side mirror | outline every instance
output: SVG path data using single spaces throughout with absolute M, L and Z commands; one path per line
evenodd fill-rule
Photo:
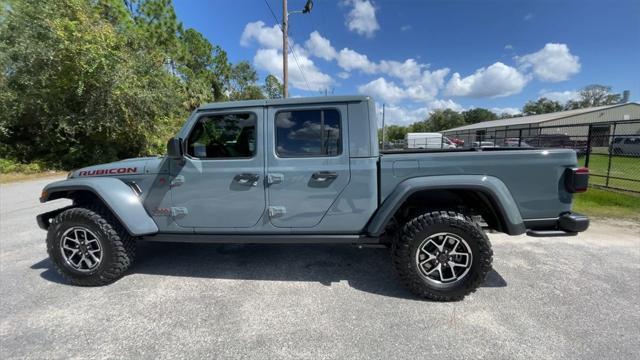
M 167 156 L 170 158 L 178 158 L 178 159 L 183 157 L 182 146 L 182 139 L 180 138 L 171 138 L 167 143 Z

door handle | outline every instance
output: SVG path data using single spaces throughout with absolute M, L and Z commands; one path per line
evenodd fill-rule
M 259 176 L 258 174 L 246 173 L 241 173 L 243 174 L 238 174 L 234 177 L 234 181 L 242 185 L 255 186 L 257 186 L 257 181 L 259 180 Z
M 321 182 L 328 182 L 326 181 L 334 180 L 338 175 L 336 172 L 332 171 L 320 171 L 312 174 L 312 178 L 314 181 Z

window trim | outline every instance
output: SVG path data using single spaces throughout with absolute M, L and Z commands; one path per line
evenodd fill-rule
M 258 134 L 259 124 L 259 119 L 258 114 L 254 111 L 232 111 L 228 112 L 213 112 L 203 113 L 196 118 L 183 143 L 184 148 L 183 151 L 184 156 L 192 160 L 199 160 L 203 161 L 208 160 L 220 161 L 239 160 L 251 160 L 256 158 L 259 150 L 259 138 Z M 195 157 L 188 153 L 189 140 L 198 123 L 203 119 L 201 118 L 219 115 L 225 116 L 226 115 L 235 115 L 237 114 L 250 114 L 254 115 L 256 120 L 255 129 L 255 150 L 252 156 L 248 157 Z
M 276 111 L 273 117 L 274 141 L 273 151 L 276 157 L 282 159 L 289 159 L 318 158 L 333 158 L 342 156 L 344 152 L 343 121 L 342 113 L 338 107 L 320 107 L 316 108 L 306 108 L 284 109 L 280 109 Z M 339 133 L 339 152 L 334 155 L 326 155 L 322 154 L 312 155 L 299 155 L 289 156 L 279 153 L 277 148 L 278 142 L 278 135 L 277 118 L 280 113 L 284 112 L 307 111 L 321 111 L 321 125 L 324 129 L 324 111 L 328 110 L 334 110 L 338 113 Z

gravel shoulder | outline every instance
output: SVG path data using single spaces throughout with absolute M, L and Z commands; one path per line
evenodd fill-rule
M 112 285 L 98 288 L 82 288 L 65 285 L 46 257 L 45 233 L 34 223 L 37 213 L 65 205 L 64 200 L 42 205 L 37 199 L 43 186 L 52 179 L 0 185 L 0 350 L 3 359 L 24 358 L 205 358 L 407 358 L 428 357 L 447 358 L 563 359 L 636 358 L 640 352 L 640 225 L 634 222 L 594 220 L 590 230 L 575 237 L 551 238 L 512 237 L 490 233 L 495 253 L 494 269 L 478 292 L 457 303 L 437 303 L 416 299 L 398 283 L 386 249 L 342 246 L 271 246 L 140 243 L 137 262 L 131 273 Z

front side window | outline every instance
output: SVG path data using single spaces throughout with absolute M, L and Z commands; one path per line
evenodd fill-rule
M 233 114 L 224 114 L 206 115 L 199 118 L 187 141 L 187 154 L 197 158 L 248 158 L 254 156 L 256 148 L 256 115 L 252 113 L 237 113 Z
M 316 110 L 284 111 L 277 113 L 275 121 L 276 135 L 276 151 L 279 156 L 284 157 L 338 156 L 342 151 L 340 113 L 334 109 L 320 109 Z

